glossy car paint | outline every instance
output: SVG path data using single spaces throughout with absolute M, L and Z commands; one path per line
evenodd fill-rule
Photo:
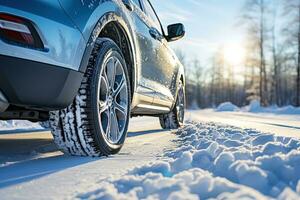
M 176 93 L 176 85 L 172 84 L 172 83 L 176 82 L 180 66 L 180 64 L 177 59 L 172 50 L 168 47 L 167 42 L 161 34 L 161 42 L 150 35 L 150 29 L 154 27 L 154 24 L 143 10 L 143 1 L 141 1 L 142 7 L 132 2 L 133 11 L 128 10 L 121 1 L 106 1 L 100 0 L 96 1 L 90 0 L 75 3 L 71 0 L 60 0 L 63 7 L 73 20 L 83 34 L 86 40 L 89 38 L 97 24 L 103 15 L 103 13 L 113 13 L 121 19 L 119 22 L 128 33 L 131 43 L 133 45 L 133 52 L 135 63 L 134 69 L 135 67 L 136 84 L 134 88 L 136 92 L 133 99 L 133 113 L 140 113 L 149 112 L 149 108 L 153 109 L 153 112 L 157 112 L 154 106 L 157 106 L 157 109 L 168 112 L 173 105 L 174 100 Z
M 19 46 L 8 44 L 4 42 L 0 39 L 0 54 L 44 63 L 75 70 L 78 70 L 80 65 L 83 54 L 85 49 L 86 43 L 81 33 L 70 19 L 61 7 L 58 1 L 54 0 L 48 1 L 32 0 L 29 2 L 25 2 L 4 0 L 0 0 L 0 13 L 6 13 L 25 18 L 31 21 L 37 30 L 45 46 L 43 50 L 30 49 Z
M 130 0 L 128 0 L 134 10 L 127 9 L 122 0 L 84 0 L 80 1 L 68 0 L 57 0 L 47 1 L 33 0 L 28 4 L 3 0 L 0 0 L 0 12 L 9 13 L 23 17 L 32 21 L 40 34 L 46 47 L 44 51 L 33 50 L 7 44 L 0 41 L 0 54 L 13 56 L 47 63 L 83 72 L 87 62 L 87 59 L 97 37 L 103 28 L 110 22 L 115 22 L 119 24 L 126 33 L 130 45 L 133 65 L 128 67 L 132 67 L 134 83 L 133 89 L 132 114 L 144 114 L 155 115 L 169 112 L 174 105 L 177 91 L 176 87 L 180 77 L 184 75 L 183 67 L 178 60 L 173 51 L 169 48 L 166 40 L 162 34 L 160 40 L 156 39 L 151 36 L 150 32 L 154 25 L 143 9 L 140 5 L 136 5 Z

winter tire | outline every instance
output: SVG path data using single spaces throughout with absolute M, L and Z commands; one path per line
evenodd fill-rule
M 185 92 L 183 83 L 180 81 L 178 85 L 178 91 L 175 105 L 171 112 L 168 114 L 163 115 L 159 117 L 160 120 L 160 124 L 163 129 L 176 129 L 182 127 L 184 122 L 185 104 Z
M 50 123 L 55 142 L 62 151 L 68 154 L 86 156 L 98 156 L 114 154 L 118 153 L 123 146 L 127 133 L 130 111 L 130 102 L 131 96 L 129 78 L 124 58 L 121 51 L 115 43 L 109 39 L 102 38 L 97 40 L 94 48 L 89 59 L 89 63 L 79 90 L 77 95 L 72 104 L 65 109 L 50 113 Z

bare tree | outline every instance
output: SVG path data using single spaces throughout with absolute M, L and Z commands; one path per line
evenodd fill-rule
M 295 82 L 296 88 L 295 87 L 296 92 L 295 103 L 296 106 L 300 106 L 300 0 L 290 0 L 288 1 L 284 1 L 284 5 L 285 9 L 284 15 L 289 18 L 288 22 L 289 21 L 284 29 L 284 33 L 288 33 L 289 37 L 288 37 L 286 42 L 294 46 L 295 53 L 296 67 L 296 78 Z
M 300 0 L 277 1 L 275 0 L 246 0 L 245 7 L 242 12 L 242 22 L 247 32 L 246 47 L 245 45 L 246 53 L 244 77 L 244 82 L 241 82 L 234 69 L 224 57 L 223 47 L 219 47 L 208 62 L 206 66 L 196 57 L 188 61 L 183 51 L 177 50 L 176 52 L 179 58 L 186 68 L 186 93 L 188 106 L 193 107 L 207 107 L 216 106 L 221 103 L 226 101 L 230 101 L 237 105 L 241 106 L 246 104 L 253 100 L 260 100 L 262 105 L 267 105 L 270 103 L 276 104 L 280 106 L 290 104 L 294 104 L 300 107 Z M 275 4 L 280 3 L 286 11 L 279 19 Z M 286 21 L 287 19 L 288 23 L 281 23 Z M 284 31 L 277 31 L 282 30 L 284 25 Z
M 193 66 L 193 72 L 194 78 L 196 85 L 196 92 L 195 90 L 196 102 L 198 107 L 202 107 L 203 103 L 203 99 L 202 98 L 205 94 L 203 90 L 202 92 L 202 85 L 203 79 L 202 74 L 203 70 L 199 60 L 198 58 L 194 58 L 192 66 Z
M 272 60 L 273 67 L 272 68 L 272 75 L 271 94 L 271 102 L 277 104 L 277 105 L 281 105 L 280 96 L 281 98 L 281 88 L 280 69 L 279 57 L 277 49 L 276 30 L 277 20 L 276 22 L 277 16 L 277 5 L 274 1 L 274 5 L 275 4 L 272 11 L 272 22 L 271 35 L 272 42 L 271 46 Z
M 259 84 L 259 92 L 260 100 L 263 105 L 267 105 L 268 101 L 267 94 L 268 94 L 267 75 L 265 49 L 265 44 L 267 37 L 267 31 L 268 33 L 266 22 L 266 15 L 268 14 L 267 5 L 267 0 L 247 0 L 245 6 L 243 10 L 242 20 L 246 24 L 249 35 L 254 39 L 257 44 L 257 48 L 259 64 L 259 70 L 260 68 L 259 77 L 260 77 Z
M 257 100 L 260 99 L 260 84 L 259 67 L 260 60 L 258 55 L 258 51 L 259 47 L 258 43 L 255 39 L 256 37 L 255 35 L 253 36 L 249 34 L 247 39 L 246 48 L 245 68 L 244 75 L 244 90 L 246 94 L 246 102 L 244 103 L 248 103 L 253 100 Z

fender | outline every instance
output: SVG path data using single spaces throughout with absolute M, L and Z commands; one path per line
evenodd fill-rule
M 126 34 L 128 38 L 129 45 L 131 49 L 131 58 L 133 62 L 133 66 L 132 66 L 136 75 L 136 66 L 135 68 L 136 59 L 135 54 L 136 50 L 133 40 L 131 36 L 130 31 L 123 19 L 114 13 L 112 12 L 108 12 L 110 13 L 105 13 L 99 20 L 96 24 L 93 30 L 87 43 L 83 58 L 80 66 L 79 71 L 84 72 L 85 72 L 87 64 L 88 64 L 89 57 L 93 49 L 97 38 L 103 29 L 107 24 L 111 22 L 115 22 L 119 24 L 122 27 Z
M 94 47 L 95 42 L 97 38 L 103 29 L 108 23 L 113 22 L 118 23 L 125 33 L 127 37 L 131 53 L 130 58 L 131 56 L 133 75 L 133 88 L 136 89 L 137 71 L 138 67 L 136 67 L 136 42 L 133 36 L 134 32 L 132 29 L 133 25 L 130 18 L 129 14 L 130 12 L 121 1 L 113 0 L 88 0 L 80 2 L 81 1 L 67 0 L 60 0 L 61 5 L 66 12 L 74 22 L 79 30 L 82 34 L 86 41 L 86 46 L 85 50 L 79 69 L 80 72 L 85 72 L 91 52 Z M 74 11 L 74 4 L 76 4 L 76 8 Z M 76 14 L 80 11 L 80 15 Z

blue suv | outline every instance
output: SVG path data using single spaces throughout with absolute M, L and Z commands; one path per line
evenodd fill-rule
M 182 38 L 185 33 L 184 27 L 181 23 L 169 25 L 166 34 L 150 0 L 53 0 L 49 1 L 37 0 L 26 1 L 6 0 L 0 0 L 0 120 L 20 119 L 34 121 L 49 122 L 57 146 L 64 152 L 72 155 L 93 156 L 109 155 L 119 152 L 124 143 L 127 133 L 129 118 L 135 116 L 146 115 L 159 117 L 162 128 L 169 129 L 175 129 L 181 127 L 184 120 L 185 92 L 184 88 L 185 84 L 184 69 L 173 51 L 169 48 L 168 43 Z

